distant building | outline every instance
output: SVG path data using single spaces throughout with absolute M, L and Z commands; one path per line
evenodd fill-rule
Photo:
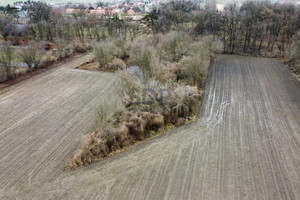
M 70 15 L 74 13 L 80 12 L 84 11 L 83 12 L 87 13 L 90 11 L 87 9 L 79 9 L 67 8 L 65 11 L 65 13 Z
M 154 10 L 154 5 L 152 4 L 145 4 L 144 9 L 145 12 L 148 13 L 152 12 L 153 8 Z
M 19 11 L 18 13 L 18 17 L 17 22 L 21 24 L 27 24 L 28 23 L 30 19 L 29 20 L 28 13 L 25 11 Z
M 67 14 L 72 14 L 79 11 L 78 9 L 67 8 L 65 12 Z
M 95 10 L 90 10 L 90 13 L 88 14 L 93 15 L 103 16 L 110 17 L 116 16 L 120 17 L 120 15 L 122 12 L 122 10 L 120 9 L 97 9 Z
M 137 21 L 143 20 L 141 19 L 145 16 L 139 15 L 135 15 L 137 16 L 133 16 L 132 19 L 132 20 Z
M 104 15 L 105 13 L 105 9 L 97 9 L 95 10 L 90 10 L 90 14 L 97 15 Z
M 132 7 L 128 10 L 127 11 L 127 15 L 130 16 L 136 16 L 140 14 L 141 14 L 142 10 L 138 7 Z
M 224 10 L 225 5 L 223 4 L 216 4 L 216 7 L 217 11 L 221 12 L 225 11 Z

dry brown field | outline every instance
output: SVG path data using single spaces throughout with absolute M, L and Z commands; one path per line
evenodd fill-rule
M 0 199 L 7 199 L 123 199 L 150 199 L 204 199 L 263 199 L 300 199 L 300 85 L 282 63 L 275 59 L 218 55 L 213 60 L 198 121 L 178 128 L 105 160 L 67 172 L 62 171 L 65 164 L 70 159 L 80 143 L 81 136 L 94 128 L 93 114 L 99 101 L 110 101 L 115 98 L 115 90 L 118 84 L 114 74 L 73 69 L 89 56 L 85 56 L 10 87 L 0 95 Z

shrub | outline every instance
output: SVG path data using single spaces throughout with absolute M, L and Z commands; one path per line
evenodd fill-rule
M 113 56 L 112 51 L 114 47 L 114 46 L 111 42 L 107 41 L 100 43 L 99 45 L 95 46 L 93 52 L 96 59 L 99 64 L 99 69 L 103 69 L 107 68 L 108 64 L 114 60 L 114 54 Z
M 190 37 L 186 34 L 188 33 L 180 32 L 171 32 L 163 36 L 162 41 L 159 45 L 160 53 L 163 59 L 174 62 L 178 62 L 183 56 L 187 54 L 188 48 L 191 41 Z
M 122 39 L 119 39 L 111 41 L 113 44 L 113 46 L 111 50 L 111 53 L 116 57 L 123 60 L 129 57 L 128 53 L 126 52 L 128 52 L 128 48 L 124 40 Z
M 131 45 L 130 43 L 129 55 L 130 57 L 128 61 L 129 64 L 134 64 L 133 62 L 136 58 L 140 56 L 142 51 L 146 48 L 150 46 L 149 45 L 148 46 L 144 37 L 139 37 L 135 39 L 132 43 Z
M 116 117 L 115 113 L 119 113 L 120 114 L 123 109 L 123 105 L 115 101 L 111 102 L 106 102 L 101 104 L 96 107 L 96 123 L 97 129 L 102 130 L 104 130 L 107 126 L 108 123 L 113 121 Z
M 69 57 L 73 52 L 72 53 L 72 48 L 70 48 L 68 47 L 68 43 L 64 40 L 58 40 L 60 41 L 56 41 L 55 44 L 56 48 L 54 52 L 55 52 L 55 54 L 58 58 L 59 59 L 63 59 Z
M 96 160 L 106 157 L 119 150 L 137 141 L 149 137 L 153 131 L 156 131 L 167 123 L 174 125 L 180 125 L 185 123 L 194 118 L 198 111 L 201 93 L 198 89 L 198 86 L 202 87 L 207 74 L 207 70 L 211 54 L 216 48 L 211 36 L 194 42 L 186 35 L 181 32 L 173 32 L 163 36 L 159 36 L 151 38 L 146 36 L 140 37 L 130 43 L 129 58 L 126 63 L 133 66 L 119 70 L 120 84 L 118 92 L 122 100 L 123 106 L 119 107 L 115 106 L 110 107 L 101 105 L 98 109 L 97 122 L 98 128 L 94 133 L 84 136 L 81 148 L 76 152 L 74 156 L 67 164 L 66 169 L 73 168 L 84 164 L 88 164 Z M 125 57 L 126 53 L 123 52 L 129 47 L 124 42 L 119 41 L 107 41 L 103 42 L 94 48 L 94 53 L 100 68 L 111 69 L 115 70 L 123 67 L 125 63 L 120 59 Z M 165 96 L 161 94 L 162 90 L 172 88 L 172 95 L 170 99 L 162 101 Z M 155 102 L 148 104 L 141 101 L 147 101 L 154 98 Z M 179 83 L 180 79 L 184 80 L 185 84 Z M 162 53 L 160 58 L 157 52 Z M 187 83 L 191 85 L 184 85 Z
M 96 59 L 99 64 L 99 69 L 104 69 L 108 70 L 113 71 L 124 68 L 126 65 L 124 61 L 122 61 L 126 59 L 130 56 L 126 53 L 128 52 L 128 48 L 123 40 L 119 39 L 117 40 L 107 40 L 95 46 L 93 52 Z
M 130 65 L 134 65 L 138 66 L 141 70 L 143 74 L 144 78 L 144 82 L 147 82 L 149 80 L 154 78 L 163 83 L 170 80 L 166 78 L 170 78 L 173 76 L 167 70 L 159 56 L 159 52 L 156 47 L 159 43 L 161 39 L 161 36 L 154 36 L 150 35 L 152 36 L 142 36 L 135 39 L 131 45 L 131 47 L 129 53 L 130 57 L 128 61 L 129 66 Z
M 154 35 L 150 34 L 151 35 L 142 35 L 134 39 L 132 45 L 134 46 L 142 44 L 142 46 L 149 46 L 156 47 L 161 41 L 163 36 L 159 34 Z
M 149 106 L 141 102 L 145 101 L 148 101 L 154 99 L 158 100 L 161 88 L 163 87 L 161 83 L 154 78 L 150 79 L 146 82 L 141 80 L 138 76 L 131 74 L 124 70 L 119 72 L 120 78 L 120 85 L 118 93 L 120 97 L 122 100 L 122 102 L 127 109 L 132 110 L 153 111 L 156 107 L 157 109 L 157 105 L 153 105 Z M 166 89 L 166 87 L 163 88 Z
M 166 108 L 163 113 L 167 122 L 177 125 L 180 125 L 185 122 L 188 118 L 193 116 L 197 114 L 199 105 L 196 103 L 200 101 L 199 100 L 202 94 L 198 91 L 197 86 L 181 85 L 176 85 L 174 89 L 173 90 L 173 94 L 171 100 L 167 102 Z
M 85 44 L 81 43 L 74 43 L 73 46 L 75 52 L 78 53 L 86 53 L 88 50 Z
M 215 37 L 211 35 L 206 35 L 208 36 L 204 36 L 200 38 L 200 43 L 202 43 L 201 47 L 206 49 L 210 51 L 211 52 L 219 53 L 223 51 L 223 42 L 221 40 L 213 38 Z
M 20 55 L 20 56 L 24 63 L 26 63 L 29 69 L 33 68 L 36 69 L 39 67 L 40 63 L 41 56 L 42 54 L 41 49 L 37 43 L 33 42 L 30 42 L 25 48 L 21 50 Z
M 291 70 L 295 73 L 300 74 L 300 30 L 297 35 L 294 37 L 294 41 L 292 45 L 291 46 L 290 50 L 288 52 L 290 60 L 291 66 Z
M 109 111 L 109 107 L 108 105 L 100 104 L 96 109 L 97 113 L 96 120 L 96 124 L 98 128 L 102 130 L 106 127 L 107 121 L 109 115 L 110 109 Z
M 50 54 L 47 54 L 45 55 L 41 58 L 40 67 L 47 67 L 51 65 L 56 61 L 57 61 L 57 58 L 54 56 Z
M 188 57 L 184 57 L 180 62 L 184 67 L 184 79 L 190 84 L 199 86 L 199 87 L 203 86 L 203 84 L 205 81 L 206 76 L 207 72 L 207 67 L 202 59 L 196 56 L 186 56 Z
M 119 71 L 120 82 L 120 86 L 117 92 L 120 97 L 121 98 L 123 103 L 125 106 L 126 107 L 130 106 L 132 103 L 132 102 L 136 102 L 138 98 L 141 99 L 140 93 L 138 93 L 138 91 L 142 91 L 145 87 L 143 83 L 139 77 L 135 75 L 130 73 L 126 70 L 123 70 Z
M 108 63 L 107 67 L 109 70 L 116 71 L 120 69 L 124 69 L 126 67 L 126 63 L 122 60 L 118 58 L 114 58 L 110 63 Z
M 155 79 L 161 83 L 165 85 L 171 84 L 176 81 L 176 74 L 168 68 L 162 65 L 159 66 L 161 67 L 157 67 L 154 72 Z
M 0 52 L 0 64 L 1 70 L 5 76 L 5 79 L 12 79 L 14 77 L 11 69 L 11 65 L 14 55 L 14 49 L 12 47 L 8 46 L 3 46 Z
M 155 59 L 153 53 L 154 49 L 146 48 L 145 49 L 141 49 L 143 50 L 139 53 L 141 54 L 137 56 L 132 59 L 133 64 L 137 65 L 142 70 L 144 77 L 145 78 L 152 77 L 154 69 L 153 62 L 152 64 L 153 60 L 151 59 Z
M 18 67 L 14 69 L 14 76 L 17 77 L 23 76 L 25 73 L 26 75 L 27 69 L 23 67 Z
M 187 55 L 194 57 L 197 57 L 203 60 L 209 60 L 210 54 L 210 48 L 208 44 L 203 42 L 204 41 L 196 41 L 198 42 L 194 42 L 189 45 L 189 49 Z
M 128 62 L 130 65 L 134 65 L 138 66 L 141 70 L 143 74 L 144 81 L 148 82 L 147 81 L 151 78 L 154 77 L 156 70 L 158 70 L 161 68 L 161 64 L 157 55 L 155 48 L 151 46 L 148 46 L 144 43 L 139 44 L 135 43 L 137 44 L 133 44 L 130 50 L 130 57 Z
M 131 112 L 123 112 L 120 114 L 118 110 L 115 114 L 119 116 L 121 120 L 112 122 L 108 122 L 104 129 L 100 130 L 101 131 L 97 130 L 90 134 L 85 135 L 82 140 L 81 146 L 75 153 L 72 159 L 71 158 L 63 170 L 69 170 L 85 164 L 89 164 L 95 161 L 107 157 L 111 153 L 116 151 L 129 145 L 137 140 L 140 140 L 148 136 L 149 130 L 156 130 L 164 126 L 164 117 L 159 114 L 154 114 L 146 112 L 139 112 L 135 113 Z

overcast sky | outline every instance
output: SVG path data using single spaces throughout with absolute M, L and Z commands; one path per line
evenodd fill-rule
M 77 2 L 84 3 L 94 3 L 100 1 L 98 0 L 38 0 L 41 1 L 47 2 L 49 3 L 53 3 L 70 2 L 79 3 Z M 11 4 L 11 5 L 15 2 L 19 1 L 19 0 L 4 0 L 0 0 L 0 6 L 6 6 L 7 4 Z M 108 0 L 100 0 L 103 2 L 110 1 Z M 24 0 L 20 0 L 21 1 L 24 1 Z M 28 1 L 26 0 L 25 0 L 25 1 Z

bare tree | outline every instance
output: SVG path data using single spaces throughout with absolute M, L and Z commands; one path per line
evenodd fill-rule
M 166 22 L 168 22 L 175 26 L 178 26 L 183 24 L 184 23 L 191 21 L 192 15 L 192 11 L 196 9 L 196 5 L 190 1 L 184 0 L 173 0 L 168 3 L 163 5 L 160 12 L 161 12 L 161 14 L 166 20 Z
M 12 22 L 12 19 L 4 15 L 0 14 L 0 30 L 2 30 L 3 32 L 4 27 L 5 27 Z
M 261 53 L 262 50 L 270 52 L 278 52 L 282 55 L 290 47 L 292 38 L 300 28 L 300 8 L 293 5 L 281 4 L 276 4 L 269 2 L 245 2 L 240 8 L 234 4 L 229 5 L 225 7 L 225 11 L 220 13 L 220 12 L 212 10 L 200 10 L 194 19 L 196 24 L 195 32 L 199 34 L 212 34 L 223 38 L 224 44 L 224 52 L 234 53 L 238 52 Z
M 157 32 L 158 28 L 158 18 L 159 20 L 158 13 L 158 12 L 155 8 L 151 13 L 147 14 L 143 19 L 146 23 L 149 28 L 151 28 L 152 32 L 155 33 Z
M 40 49 L 39 49 L 37 44 L 35 43 L 30 43 L 28 46 L 23 49 L 22 50 L 20 53 L 20 57 L 21 57 L 24 63 L 26 63 L 29 69 L 33 68 L 36 69 L 39 67 L 40 61 Z
M 289 53 L 290 62 L 292 65 L 292 70 L 293 72 L 298 74 L 300 78 L 300 31 L 294 36 L 293 41 L 291 47 L 289 50 L 288 55 Z
M 51 21 L 51 18 L 53 14 L 52 8 L 48 5 L 45 3 L 41 2 L 37 2 L 31 1 L 31 3 L 27 8 L 29 16 L 33 23 L 36 23 L 44 21 L 48 22 Z
M 22 9 L 27 10 L 27 11 L 30 18 L 30 22 L 36 30 L 36 31 L 33 32 L 38 32 L 39 37 L 42 41 L 46 35 L 46 39 L 52 41 L 54 36 L 52 35 L 54 34 L 52 30 L 54 30 L 55 24 L 56 24 L 54 20 L 57 16 L 56 15 L 53 11 L 51 7 L 47 4 L 43 2 L 39 2 L 31 1 Z

